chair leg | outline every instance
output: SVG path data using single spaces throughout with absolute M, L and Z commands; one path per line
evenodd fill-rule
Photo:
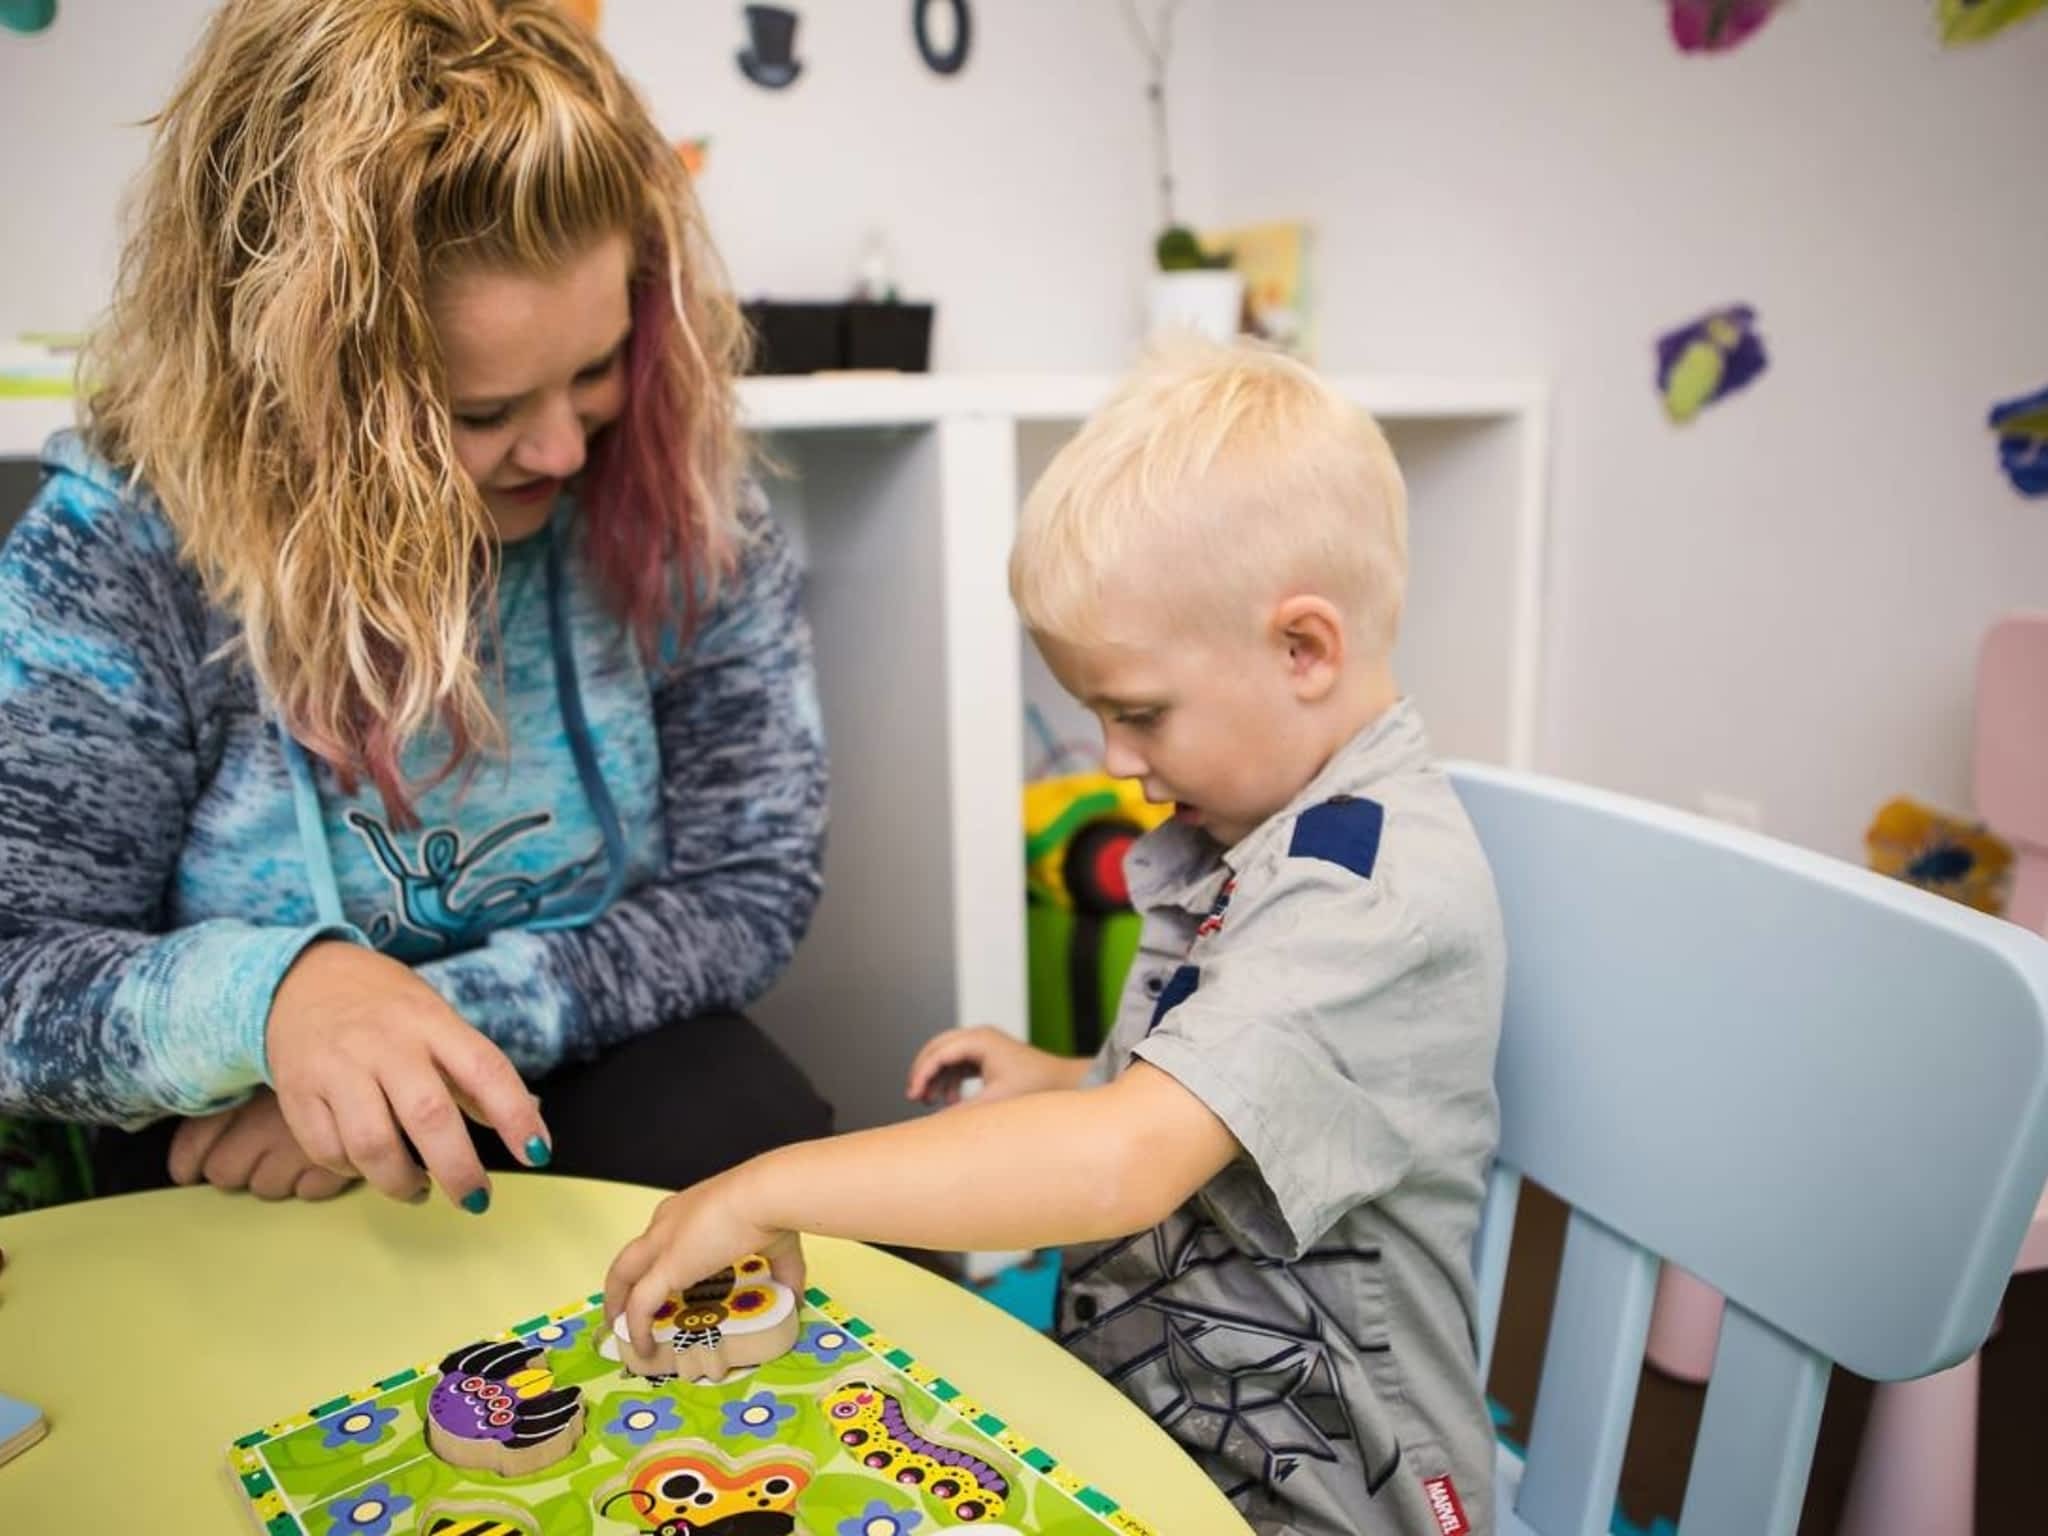
M 1649 1363 L 1665 1375 L 1694 1384 L 1706 1383 L 1711 1373 L 1723 1308 L 1723 1299 L 1718 1292 L 1678 1266 L 1667 1262 L 1661 1267 L 1645 1354 Z
M 1974 1516 L 1980 1356 L 1974 1354 L 1957 1365 L 1927 1378 L 1878 1384 L 1861 1441 L 1838 1536 L 1972 1536 Z

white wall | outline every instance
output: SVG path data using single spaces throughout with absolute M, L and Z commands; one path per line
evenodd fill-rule
M 80 330 L 105 304 L 114 273 L 118 200 L 143 159 L 149 132 L 141 123 L 163 104 L 211 6 L 202 0 L 62 0 L 55 25 L 30 37 L 0 30 L 0 340 L 10 341 L 23 330 Z
M 1683 59 L 1666 41 L 1662 4 L 1475 0 L 1188 0 L 1176 70 L 1184 209 L 1205 221 L 1305 214 L 1319 226 L 1323 360 L 1334 369 L 1538 373 L 1556 380 L 1553 629 L 1541 761 L 1557 770 L 1693 807 L 1708 787 L 1758 801 L 1768 830 L 1853 857 L 1870 810 L 1900 790 L 1966 809 L 1972 657 L 1984 624 L 2006 606 L 2048 603 L 2048 507 L 2019 500 L 1998 476 L 1982 416 L 1991 400 L 2048 383 L 2048 201 L 2038 191 L 2048 124 L 2048 20 L 1953 53 L 1933 43 L 1930 0 L 1799 0 L 1733 55 Z M 807 72 L 788 92 L 763 93 L 738 75 L 739 4 L 710 0 L 608 0 L 602 33 L 647 91 L 666 130 L 715 136 L 704 196 L 741 289 L 790 296 L 840 292 L 871 227 L 889 232 L 905 290 L 941 300 L 940 367 L 1110 369 L 1129 357 L 1154 210 L 1140 62 L 1115 0 L 980 0 L 969 70 L 945 81 L 915 59 L 903 0 L 811 0 L 798 41 Z M 115 197 L 143 149 L 137 121 L 160 102 L 207 6 L 200 0 L 65 0 L 56 29 L 33 40 L 0 33 L 0 331 L 81 325 L 102 302 L 112 267 Z M 1741 298 L 1759 305 L 1773 367 L 1759 383 L 1682 431 L 1665 425 L 1650 387 L 1652 336 L 1709 306 Z
M 2048 139 L 2048 19 L 1971 49 L 1945 52 L 1933 41 L 1931 0 L 1799 0 L 1732 55 L 1682 58 L 1667 41 L 1663 4 L 1568 0 L 1546 4 L 1195 0 L 1211 54 L 1202 90 L 1215 217 L 1308 216 L 1319 227 L 1323 360 L 1334 369 L 1529 371 L 1555 380 L 1553 647 L 1540 761 L 1555 770 L 1695 808 L 1707 787 L 1756 799 L 1767 830 L 1857 859 L 1868 814 L 1898 791 L 1966 810 L 1973 652 L 1986 622 L 2010 606 L 2048 606 L 2048 504 L 2020 500 L 1999 476 L 1983 416 L 1990 402 L 2048 384 L 2048 214 L 2039 156 Z M 1761 380 L 1682 431 L 1666 426 L 1651 388 L 1653 334 L 1733 299 L 1757 304 L 1773 366 Z
M 738 0 L 607 0 L 599 33 L 647 94 L 663 127 L 675 137 L 714 137 L 703 197 L 740 290 L 789 298 L 843 296 L 869 231 L 888 234 L 905 296 L 940 300 L 936 365 L 955 368 L 1116 368 L 1132 354 L 1153 219 L 1142 65 L 1118 6 L 1098 0 L 979 0 L 971 60 L 962 74 L 944 79 L 925 68 L 911 41 L 908 0 L 818 0 L 802 5 L 797 54 L 807 67 L 791 88 L 771 93 L 748 83 L 734 63 L 746 36 Z M 30 39 L 0 31 L 0 333 L 82 327 L 103 304 L 114 268 L 116 199 L 144 153 L 146 133 L 131 125 L 161 104 L 211 5 L 204 0 L 64 0 L 55 27 Z
M 940 299 L 937 367 L 1054 369 L 1122 366 L 1131 354 L 1151 229 L 1142 65 L 1115 5 L 1096 0 L 983 0 L 974 7 L 974 44 L 967 69 L 950 79 L 927 70 L 912 44 L 909 0 L 816 0 L 802 5 L 797 51 L 807 68 L 788 90 L 766 92 L 745 81 L 732 60 L 742 36 L 739 6 L 674 0 L 607 0 L 602 35 L 649 94 L 663 126 L 679 137 L 708 132 L 715 138 L 702 191 L 718 238 L 742 292 L 792 298 L 843 295 L 870 229 L 886 232 L 905 296 Z

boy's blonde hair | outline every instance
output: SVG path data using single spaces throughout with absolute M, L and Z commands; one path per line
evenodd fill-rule
M 1406 492 L 1395 458 L 1377 422 L 1303 365 L 1269 348 L 1247 343 L 1225 345 L 1188 338 L 1155 349 L 1052 462 L 1024 506 L 1010 564 L 1011 594 L 1028 629 L 1075 642 L 1117 638 L 1115 600 L 1137 594 L 1163 605 L 1177 627 L 1216 626 L 1218 613 L 1307 591 L 1328 597 L 1358 626 L 1353 636 L 1368 656 L 1387 656 L 1396 638 L 1407 578 Z
M 592 441 L 580 493 L 589 555 L 606 598 L 651 654 L 665 626 L 685 627 L 735 559 L 740 448 L 734 388 L 744 337 L 684 167 L 642 102 L 595 38 L 554 0 L 226 0 L 212 19 L 157 126 L 111 313 L 91 349 L 88 439 L 155 492 L 212 598 L 240 620 L 248 664 L 292 733 L 354 785 L 367 775 L 400 821 L 408 820 L 411 788 L 397 766 L 402 748 L 438 721 L 454 742 L 448 769 L 503 734 L 487 694 L 480 639 L 490 620 L 496 548 L 486 507 L 457 461 L 429 287 L 469 269 L 548 273 L 610 235 L 632 245 L 625 413 Z

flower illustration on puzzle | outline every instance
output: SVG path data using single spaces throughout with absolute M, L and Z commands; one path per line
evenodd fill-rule
M 806 1328 L 794 1349 L 815 1359 L 822 1364 L 829 1365 L 850 1354 L 860 1353 L 860 1343 L 838 1325 L 830 1323 L 813 1323 Z
M 322 1445 L 331 1451 L 349 1445 L 374 1446 L 383 1438 L 387 1427 L 399 1416 L 396 1408 L 379 1408 L 370 1402 L 354 1404 L 320 1421 L 324 1429 Z
M 869 1502 L 860 1514 L 843 1519 L 836 1528 L 836 1536 L 907 1536 L 922 1522 L 922 1514 L 916 1510 L 894 1508 L 885 1501 L 877 1499 Z
M 743 1400 L 721 1403 L 723 1416 L 722 1433 L 729 1438 L 750 1435 L 765 1441 L 774 1439 L 780 1426 L 796 1415 L 796 1404 L 779 1400 L 772 1392 L 762 1390 Z
M 333 1536 L 388 1536 L 394 1517 L 409 1509 L 414 1501 L 409 1496 L 393 1493 L 386 1482 L 378 1481 L 329 1503 L 325 1510 L 332 1522 L 330 1529 Z
M 574 1347 L 585 1326 L 587 1320 L 581 1316 L 551 1321 L 525 1335 L 527 1340 L 552 1352 L 563 1351 Z
M 675 1402 L 665 1397 L 646 1398 L 628 1398 L 620 1401 L 614 1414 L 604 1427 L 605 1433 L 622 1436 L 636 1446 L 645 1446 L 658 1435 L 675 1433 L 683 1427 L 681 1417 Z

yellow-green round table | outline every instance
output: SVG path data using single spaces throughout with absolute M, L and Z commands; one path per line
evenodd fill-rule
M 441 1201 L 406 1207 L 361 1188 L 330 1202 L 267 1204 L 201 1187 L 96 1201 L 0 1219 L 0 1393 L 36 1404 L 50 1425 L 47 1438 L 0 1467 L 0 1534 L 42 1536 L 82 1530 L 147 1530 L 154 1536 L 210 1536 L 256 1529 L 230 1479 L 225 1452 L 233 1439 L 360 1382 L 597 1290 L 613 1253 L 643 1226 L 658 1193 L 633 1186 L 532 1175 L 496 1175 L 490 1212 L 475 1218 Z M 809 1239 L 810 1280 L 1167 1536 L 1238 1536 L 1247 1529 L 1214 1486 L 1140 1411 L 1060 1348 L 962 1287 L 859 1243 Z

